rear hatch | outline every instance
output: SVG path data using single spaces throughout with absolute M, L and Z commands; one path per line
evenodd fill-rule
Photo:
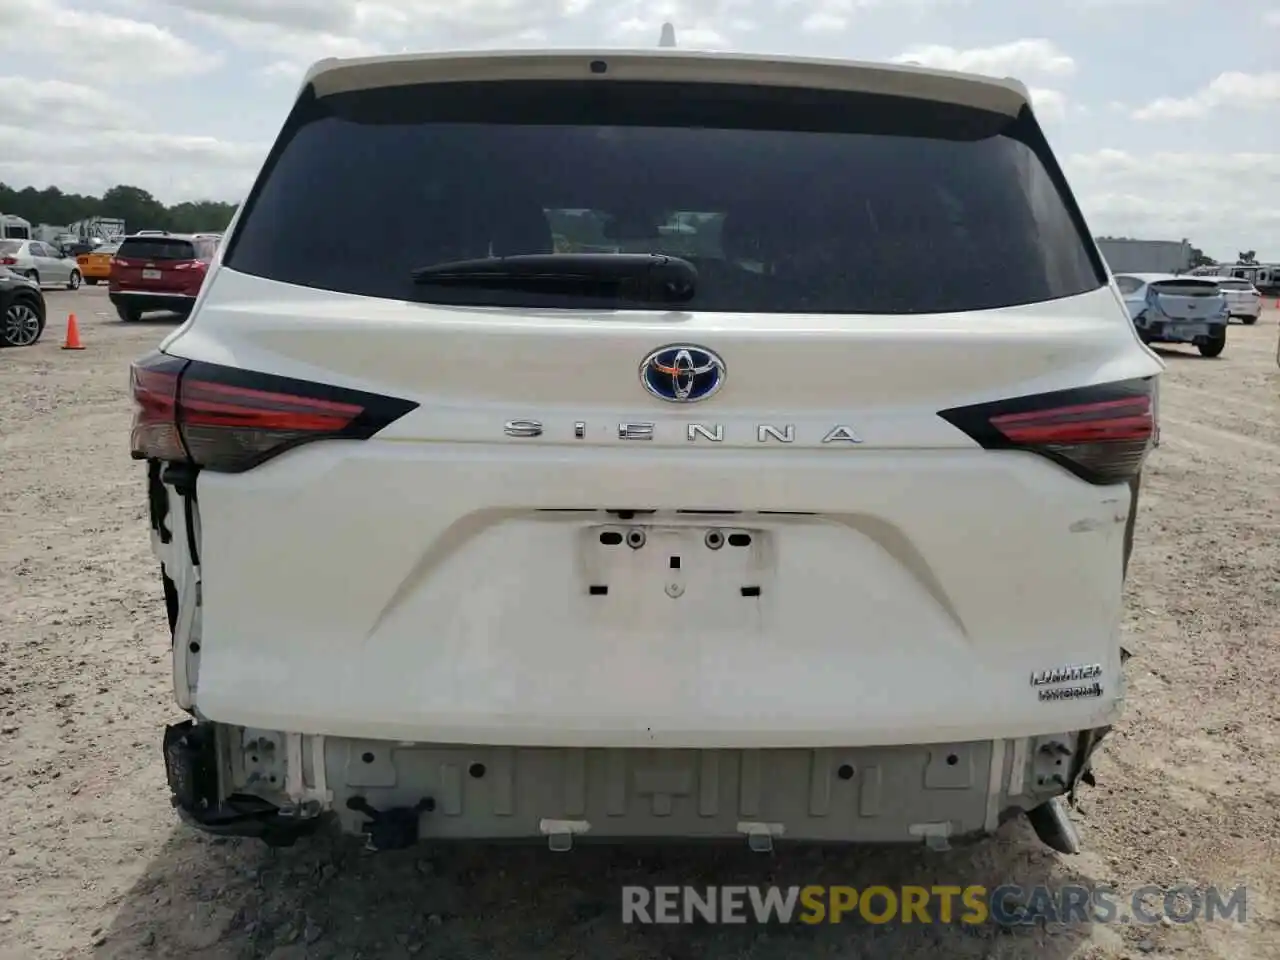
M 181 430 L 196 462 L 203 594 L 198 703 L 203 715 L 226 722 L 356 736 L 558 745 L 763 746 L 914 742 L 1076 729 L 1106 721 L 1117 703 L 1123 534 L 1130 498 L 1124 472 L 1087 475 L 1061 428 L 1125 407 L 1125 396 L 1053 392 L 1153 376 L 1161 366 L 1137 341 L 1022 95 L 1001 83 L 874 68 L 777 66 L 748 58 L 642 57 L 565 57 L 448 59 L 337 68 L 304 94 L 240 216 L 193 320 L 163 344 L 167 354 L 196 361 L 182 372 Z M 573 277 L 583 259 L 516 283 L 495 263 L 489 281 L 415 282 L 416 270 L 458 258 L 611 251 L 685 258 L 698 274 L 691 297 L 652 284 L 633 296 Z M 1039 697 L 1033 674 L 1083 664 L 1084 698 Z M 317 196 L 327 223 L 361 222 L 360 232 L 317 229 Z M 1045 457 L 1005 446 L 1061 440 Z M 317 428 L 347 439 L 305 444 Z M 1052 404 L 1060 423 L 1027 421 Z
M 1223 292 L 1229 307 L 1254 307 L 1260 300 L 1260 294 L 1251 282 L 1243 279 L 1239 280 L 1228 280 L 1218 281 L 1218 286 Z
M 1155 281 L 1148 286 L 1147 298 L 1148 306 L 1170 320 L 1207 321 L 1224 316 L 1226 299 L 1215 281 L 1190 278 L 1180 278 L 1175 280 Z
M 111 280 L 113 288 L 126 292 L 135 290 L 158 293 L 187 293 L 194 280 L 197 289 L 205 267 L 198 257 L 195 245 L 191 239 L 172 237 L 140 236 L 124 239 L 111 262 Z

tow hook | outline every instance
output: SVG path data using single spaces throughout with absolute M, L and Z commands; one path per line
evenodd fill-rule
M 377 851 L 404 849 L 416 845 L 419 839 L 419 828 L 421 813 L 434 811 L 436 804 L 433 798 L 425 797 L 412 807 L 395 807 L 380 811 L 373 807 L 364 797 L 354 796 L 348 799 L 346 805 L 348 809 L 364 814 L 370 820 L 361 828 L 368 836 L 368 848 Z
M 1027 816 L 1038 838 L 1049 847 L 1064 854 L 1073 855 L 1080 853 L 1082 848 L 1078 833 L 1061 798 L 1055 797 L 1030 810 Z

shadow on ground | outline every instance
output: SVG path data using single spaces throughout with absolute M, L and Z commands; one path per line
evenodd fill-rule
M 1215 362 L 1223 358 L 1221 356 L 1212 358 L 1204 357 L 1196 350 L 1179 350 L 1167 345 L 1150 344 L 1151 348 L 1161 359 L 1184 360 L 1195 360 L 1201 362 Z
M 145 315 L 135 320 L 125 321 L 121 320 L 113 314 L 108 318 L 123 325 L 132 326 L 168 326 L 176 328 L 184 322 L 186 318 L 177 314 L 160 313 Z
M 208 839 L 184 827 L 177 829 L 134 887 L 122 898 L 110 929 L 101 932 L 89 955 L 98 960 L 170 956 L 193 960 L 374 960 L 577 957 L 595 960 L 701 960 L 705 958 L 787 960 L 809 957 L 884 958 L 930 957 L 1065 960 L 1096 932 L 1089 923 L 1010 925 L 942 923 L 935 912 L 932 924 L 871 924 L 855 919 L 836 925 L 628 925 L 621 922 L 623 885 L 780 885 L 920 886 L 1017 883 L 1024 886 L 1092 883 L 1063 858 L 1039 845 L 1019 820 L 987 843 L 939 852 L 898 848 L 781 847 L 773 854 L 753 854 L 744 847 L 585 846 L 554 854 L 544 846 L 424 845 L 412 851 L 371 854 L 355 840 L 324 836 L 273 852 L 255 842 Z

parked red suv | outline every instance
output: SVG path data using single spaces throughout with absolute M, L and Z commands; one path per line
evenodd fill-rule
M 109 297 L 122 321 L 133 321 L 152 311 L 174 311 L 185 317 L 190 314 L 217 246 L 218 238 L 175 234 L 146 234 L 126 237 L 110 262 Z

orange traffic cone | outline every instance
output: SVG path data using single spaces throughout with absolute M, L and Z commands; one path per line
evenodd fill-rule
M 70 313 L 68 319 L 66 337 L 61 349 L 80 350 L 85 348 L 80 340 L 77 319 L 75 313 Z

